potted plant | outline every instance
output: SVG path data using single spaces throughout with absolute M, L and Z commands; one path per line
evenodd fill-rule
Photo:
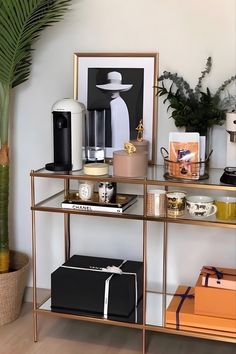
M 12 102 L 12 98 L 11 93 L 13 88 L 23 83 L 29 78 L 32 61 L 32 46 L 40 35 L 43 29 L 61 20 L 71 1 L 70 0 L 0 0 L 0 325 L 11 321 L 19 315 L 26 278 L 25 274 L 29 266 L 29 260 L 27 256 L 19 252 L 13 251 L 9 252 L 8 217 L 9 181 L 9 118 L 11 118 L 11 126 L 14 122 L 13 117 L 9 117 L 9 109 Z M 14 295 L 18 295 L 22 298 L 16 300 Z
M 210 73 L 212 66 L 212 58 L 208 57 L 205 68 L 202 72 L 198 80 L 196 87 L 193 90 L 188 83 L 180 76 L 176 73 L 172 74 L 171 72 L 164 71 L 163 75 L 160 76 L 158 80 L 162 85 L 158 87 L 158 96 L 165 96 L 164 103 L 168 102 L 169 104 L 167 110 L 172 109 L 171 116 L 174 119 L 176 127 L 180 128 L 184 127 L 186 132 L 199 132 L 200 135 L 207 135 L 207 131 L 215 125 L 221 125 L 225 122 L 226 114 L 231 108 L 231 105 L 234 100 L 234 107 L 235 105 L 235 96 L 229 95 L 228 99 L 223 100 L 221 96 L 228 86 L 236 79 L 236 75 L 223 82 L 213 95 L 207 86 L 205 93 L 202 88 L 202 82 L 206 75 Z M 172 84 L 167 88 L 165 87 L 164 82 L 165 80 L 169 80 Z

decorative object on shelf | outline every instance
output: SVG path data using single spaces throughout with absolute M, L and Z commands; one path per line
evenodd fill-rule
M 2 274 L 0 274 L 0 290 L 1 294 L 0 299 L 0 326 L 13 321 L 19 316 L 23 299 L 24 292 L 30 266 L 30 262 L 28 256 L 21 252 L 15 251 L 10 251 L 10 272 Z
M 121 177 L 144 177 L 147 175 L 148 161 L 148 156 L 147 152 L 143 151 L 137 152 L 134 144 L 130 143 L 124 143 L 124 150 L 114 151 L 113 156 L 113 175 Z
M 84 165 L 84 174 L 88 175 L 99 176 L 103 175 L 107 175 L 109 171 L 109 165 L 106 163 L 89 163 Z
M 169 155 L 168 151 L 163 147 L 162 146 L 160 150 L 163 158 L 164 164 L 164 177 L 168 179 L 183 181 L 187 181 L 192 180 L 182 176 L 174 176 L 175 172 L 176 171 L 181 170 L 182 162 L 176 161 L 171 161 Z M 211 155 L 213 151 L 212 149 L 207 159 L 202 161 L 196 162 L 190 162 L 191 170 L 195 171 L 197 176 L 199 176 L 197 180 L 201 180 L 208 179 L 209 177 L 209 164 Z
M 232 220 L 236 220 L 236 197 L 223 196 L 221 197 L 217 197 L 215 201 L 215 206 L 216 204 L 217 208 L 216 218 L 220 220 L 224 220 L 228 221 Z
M 187 196 L 186 203 L 186 208 L 188 212 L 191 216 L 198 217 L 208 217 L 214 215 L 217 211 L 217 207 L 214 203 L 214 199 L 208 196 L 199 196 L 195 195 L 197 196 Z
M 186 193 L 181 191 L 171 191 L 166 193 L 167 201 L 167 213 L 168 217 L 179 217 L 184 215 L 185 209 L 186 197 Z
M 236 109 L 235 107 L 235 111 L 226 114 L 226 130 L 229 134 L 227 135 L 227 139 L 226 160 L 226 164 L 227 166 L 223 174 L 219 180 L 223 183 L 229 184 L 236 185 L 236 165 L 235 167 L 236 161 Z
M 195 314 L 199 315 L 209 316 L 215 317 L 217 323 L 219 319 L 231 321 L 235 324 L 234 331 L 236 336 L 236 290 L 227 289 L 219 287 L 202 285 L 202 277 L 205 275 L 203 274 L 199 276 L 199 277 L 195 286 L 195 297 L 194 310 Z
M 81 200 L 85 201 L 89 200 L 93 198 L 94 188 L 94 183 L 90 181 L 83 181 L 79 182 L 79 196 Z
M 69 98 L 65 98 L 56 102 L 52 108 L 53 142 L 54 158 L 54 162 L 45 164 L 45 169 L 52 171 L 63 171 L 80 170 L 83 166 L 83 155 L 82 144 L 84 133 L 83 131 L 85 115 L 85 109 L 84 105 L 75 100 Z
M 81 200 L 77 192 L 70 192 L 66 197 L 66 198 L 62 203 L 62 208 L 76 210 L 104 212 L 121 213 L 125 211 L 137 201 L 137 195 L 125 194 L 117 194 L 114 202 L 106 203 L 100 201 L 98 192 L 94 192 L 92 200 Z
M 166 192 L 165 190 L 157 189 L 152 189 L 147 192 L 147 215 L 150 216 L 165 216 L 166 212 Z
M 200 157 L 200 138 L 199 133 L 190 133 L 170 132 L 169 135 L 169 148 L 170 160 L 174 162 L 178 162 L 178 164 L 173 164 L 172 168 L 173 167 L 178 167 L 174 170 L 170 168 L 169 173 L 170 177 L 190 179 L 198 180 L 199 178 L 200 172 L 197 167 L 196 163 L 202 160 Z
M 136 152 L 137 149 L 136 148 L 134 145 L 135 144 L 129 143 L 125 143 L 124 145 L 124 149 L 128 154 L 132 154 Z
M 143 290 L 143 262 L 106 258 L 74 255 L 51 275 L 51 284 L 52 300 L 51 305 L 52 311 L 80 314 L 92 313 L 99 314 L 107 319 L 110 315 L 128 317 L 131 313 L 137 309 L 138 304 L 142 298 Z M 117 270 L 111 274 L 111 270 L 106 267 L 117 267 L 123 272 L 117 275 Z
M 221 336 L 223 331 L 225 337 L 235 338 L 236 334 L 236 320 L 232 319 L 219 317 L 212 315 L 200 315 L 195 312 L 196 292 L 196 288 L 184 286 L 180 285 L 177 289 L 166 311 L 166 322 L 165 326 L 168 328 L 187 331 L 192 332 L 199 332 L 209 334 L 217 335 Z M 219 304 L 222 304 L 222 298 L 215 303 L 218 308 L 220 308 Z M 203 287 L 201 288 L 208 289 Z M 203 299 L 204 302 L 204 296 Z
M 176 127 L 185 127 L 187 132 L 199 132 L 200 135 L 206 135 L 207 129 L 216 125 L 222 125 L 224 122 L 226 113 L 229 107 L 223 107 L 221 108 L 222 94 L 229 85 L 236 79 L 236 74 L 227 80 L 217 89 L 215 94 L 211 93 L 208 87 L 205 92 L 202 91 L 202 82 L 206 75 L 210 73 L 212 66 L 212 58 L 208 57 L 205 69 L 202 73 L 194 90 L 190 86 L 187 81 L 186 81 L 176 73 L 172 74 L 171 72 L 164 71 L 163 75 L 161 75 L 157 81 L 162 82 L 162 86 L 158 86 L 158 96 L 166 96 L 164 103 L 169 102 L 168 110 L 171 107 L 173 110 L 170 116 L 174 119 Z M 173 83 L 167 89 L 164 85 L 164 80 L 169 80 Z M 173 86 L 177 88 L 174 91 Z
M 106 122 L 106 114 L 105 109 L 98 110 L 94 109 L 95 110 L 87 110 L 85 122 L 85 154 L 87 162 L 105 162 L 105 144 Z
M 147 153 L 149 157 L 149 141 L 143 138 L 143 134 L 144 130 L 143 120 L 140 120 L 138 126 L 136 127 L 137 135 L 136 140 L 131 140 L 130 142 L 136 147 L 136 151 L 139 152 L 147 152 Z
M 235 290 L 236 292 L 236 269 L 210 266 L 203 266 L 201 272 L 202 286 L 207 286 L 225 289 L 231 290 Z M 235 317 L 236 317 L 236 312 L 234 313 Z
M 211 143 L 212 127 L 215 125 L 222 125 L 225 121 L 226 117 L 226 113 L 231 107 L 231 102 L 226 102 L 222 97 L 222 95 L 228 86 L 236 79 L 236 75 L 234 75 L 229 79 L 223 82 L 213 95 L 207 86 L 206 92 L 203 91 L 202 82 L 206 75 L 210 73 L 212 66 L 212 58 L 208 57 L 205 70 L 203 70 L 194 91 L 187 82 L 176 73 L 172 74 L 171 72 L 164 71 L 163 75 L 160 76 L 158 80 L 162 85 L 158 87 L 158 96 L 166 96 L 163 103 L 170 102 L 167 110 L 172 109 L 171 115 L 170 117 L 174 119 L 176 127 L 180 128 L 184 127 L 187 132 L 198 132 L 201 136 L 205 136 L 206 152 L 205 159 L 207 159 L 209 154 L 212 149 Z M 165 87 L 164 82 L 166 80 L 170 80 L 171 84 L 168 88 Z
M 196 132 L 169 132 L 169 154 L 166 149 L 162 147 L 161 150 L 161 154 L 164 160 L 165 173 L 164 177 L 171 179 L 197 180 L 202 179 L 207 179 L 209 176 L 209 160 L 213 151 L 212 149 L 205 161 L 206 141 L 205 137 L 201 136 Z
M 155 96 L 156 92 L 158 69 L 158 53 L 74 53 L 74 98 L 77 99 L 85 105 L 88 111 L 93 110 L 105 110 L 105 155 L 108 159 L 112 157 L 114 151 L 122 149 L 125 142 L 136 139 L 136 129 L 140 120 L 139 116 L 144 118 L 142 123 L 145 127 L 142 138 L 150 142 L 149 160 L 154 163 L 155 162 L 156 142 L 156 123 L 157 109 Z
M 144 128 L 142 118 L 139 122 L 138 126 L 136 127 L 137 133 L 137 141 L 139 141 L 139 142 L 143 141 L 143 134 Z
M 70 0 L 58 0 L 41 2 L 41 0 L 25 1 L 12 0 L 10 1 L 1 1 L 0 24 L 1 22 L 0 41 L 0 118 L 0 139 L 1 143 L 0 150 L 0 206 L 1 210 L 0 217 L 1 230 L 0 235 L 0 273 L 6 273 L 6 279 L 8 278 L 8 274 L 10 259 L 8 229 L 8 211 L 9 189 L 9 149 L 8 137 L 11 136 L 11 141 L 13 136 L 9 130 L 14 127 L 15 122 L 10 115 L 9 109 L 12 104 L 15 95 L 12 95 L 12 89 L 28 80 L 32 62 L 33 45 L 45 28 L 52 25 L 56 22 L 60 21 L 68 8 L 71 2 Z
M 98 189 L 99 198 L 99 202 L 106 203 L 115 203 L 116 199 L 116 189 L 117 187 L 115 182 L 99 182 Z

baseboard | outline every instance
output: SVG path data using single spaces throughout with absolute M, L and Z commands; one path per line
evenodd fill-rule
M 50 289 L 38 288 L 37 291 L 37 302 L 40 303 L 48 296 L 50 296 Z M 33 302 L 33 288 L 31 287 L 26 287 L 24 295 L 24 302 Z

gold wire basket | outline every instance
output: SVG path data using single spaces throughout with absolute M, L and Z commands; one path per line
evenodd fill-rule
M 164 161 L 164 177 L 168 179 L 177 180 L 188 181 L 209 179 L 209 165 L 210 157 L 213 151 L 211 150 L 207 158 L 203 161 L 196 162 L 182 161 L 173 161 L 169 160 L 169 154 L 167 150 L 163 147 L 161 147 L 160 151 Z

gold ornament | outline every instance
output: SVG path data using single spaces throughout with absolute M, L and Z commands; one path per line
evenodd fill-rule
M 142 118 L 139 122 L 138 126 L 136 128 L 137 132 L 138 130 L 137 137 L 137 141 L 141 142 L 142 140 L 143 142 L 143 134 L 144 128 Z
M 129 154 L 131 154 L 135 152 L 136 152 L 136 146 L 135 148 L 134 144 L 130 143 L 125 143 L 124 146 L 125 151 Z

